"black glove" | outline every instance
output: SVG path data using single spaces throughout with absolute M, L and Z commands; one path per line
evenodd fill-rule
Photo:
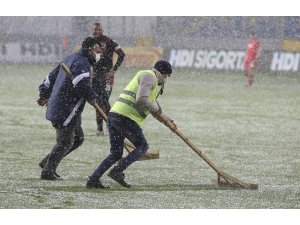
M 38 99 L 37 98 L 37 102 L 39 106 L 42 106 L 47 105 L 48 99 L 45 99 L 41 97 Z

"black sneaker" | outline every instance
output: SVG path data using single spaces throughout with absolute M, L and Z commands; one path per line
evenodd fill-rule
M 56 173 L 48 172 L 41 172 L 41 177 L 39 177 L 43 180 L 58 180 L 59 178 L 54 174 Z
M 108 176 L 117 182 L 121 185 L 127 188 L 130 188 L 131 186 L 130 184 L 126 183 L 124 179 L 125 179 L 125 177 L 124 173 L 117 171 L 115 167 L 108 173 Z
M 95 177 L 89 177 L 89 178 L 86 184 L 86 188 L 90 188 L 91 190 L 91 188 L 102 189 L 109 189 L 109 187 L 107 186 L 102 185 L 101 180 L 100 182 L 99 178 Z
M 41 162 L 37 165 L 39 165 L 39 167 L 43 169 L 47 161 L 49 155 L 47 155 L 47 156 L 43 158 Z
M 43 169 L 48 159 L 48 155 L 49 156 L 48 154 L 38 165 L 39 165 L 39 167 Z M 55 172 L 54 171 L 54 175 L 58 178 L 60 178 L 60 175 Z

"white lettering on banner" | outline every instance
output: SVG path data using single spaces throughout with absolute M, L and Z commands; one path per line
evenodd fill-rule
M 229 69 L 234 70 L 235 68 L 235 62 L 237 62 L 237 65 L 240 65 L 242 60 L 238 61 L 237 60 L 237 59 L 241 58 L 236 56 L 238 55 L 234 52 L 233 51 L 229 51 L 228 54 L 227 60 L 227 64 L 225 65 L 227 65 L 225 69 Z
M 216 59 L 216 68 L 219 69 L 225 69 L 225 67 L 229 67 L 227 65 L 228 60 L 227 59 L 226 61 L 227 57 L 226 58 L 227 54 L 225 51 L 221 51 L 217 54 Z
M 283 71 L 288 72 L 286 71 L 291 71 L 295 72 L 298 71 L 299 64 L 300 60 L 300 54 L 298 53 L 283 53 L 275 52 L 274 51 L 270 69 L 272 70 L 270 71 Z
M 2 42 L 1 47 L 2 51 L 0 51 L 0 62 L 26 63 L 50 63 L 57 62 L 59 59 L 60 54 L 61 56 L 61 47 L 60 47 L 53 43 L 26 43 L 11 42 L 3 44 Z
M 210 69 L 214 68 L 215 64 L 215 58 L 217 54 L 217 53 L 216 51 L 212 51 L 208 53 L 208 60 L 206 66 L 209 70 Z
M 170 59 L 169 61 L 174 63 L 177 67 L 192 67 L 194 59 L 195 52 L 193 51 L 195 50 L 188 51 L 190 50 L 180 50 L 182 51 L 171 50 L 170 55 Z
M 228 51 L 222 50 L 218 51 L 212 50 L 211 51 L 205 50 L 199 50 L 195 52 L 195 50 L 191 50 L 181 49 L 177 50 L 171 49 L 169 61 L 173 66 L 178 67 L 191 67 L 199 69 L 222 69 L 229 70 L 227 69 L 234 70 L 243 70 L 243 60 L 246 52 L 240 51 Z
M 205 63 L 204 60 L 204 55 L 205 55 L 204 51 L 200 51 L 202 50 L 199 51 L 196 53 L 195 64 L 194 63 L 195 68 L 204 68 Z

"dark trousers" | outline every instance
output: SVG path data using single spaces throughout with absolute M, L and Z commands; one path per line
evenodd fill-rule
M 74 127 L 75 126 L 64 126 L 53 124 L 56 130 L 56 143 L 51 152 L 42 160 L 40 164 L 42 164 L 43 168 L 42 173 L 54 173 L 56 170 L 60 162 L 63 158 L 74 150 L 78 148 L 84 141 L 84 134 L 82 128 L 78 125 Z
M 116 167 L 117 170 L 121 172 L 125 170 L 126 168 L 137 160 L 143 155 L 145 154 L 149 147 L 147 142 L 143 134 L 141 127 L 137 123 L 130 119 L 126 117 L 110 112 L 108 115 L 108 120 L 109 138 L 111 147 L 110 149 L 110 153 L 101 163 L 97 168 L 92 175 L 92 177 L 100 177 L 115 163 L 122 158 L 124 145 L 124 139 L 126 138 L 134 144 L 136 148 L 122 160 L 118 164 Z

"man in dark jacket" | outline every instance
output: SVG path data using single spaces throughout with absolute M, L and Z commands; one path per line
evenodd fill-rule
M 42 168 L 41 179 L 48 180 L 55 180 L 59 178 L 59 175 L 55 172 L 62 158 L 81 145 L 84 140 L 84 135 L 81 126 L 81 114 L 87 100 L 90 104 L 95 102 L 96 94 L 92 88 L 90 76 L 90 69 L 99 57 L 100 47 L 94 38 L 88 37 L 83 41 L 81 49 L 77 52 L 66 57 L 63 61 L 72 72 L 72 78 L 66 74 L 66 73 L 59 65 L 47 76 L 39 87 L 40 97 L 37 101 L 40 106 L 47 104 L 46 118 L 51 122 L 56 131 L 56 143 L 52 150 L 38 165 Z
M 97 98 L 100 99 L 105 98 L 107 95 L 108 100 L 109 100 L 114 82 L 114 77 L 115 73 L 121 65 L 124 59 L 125 55 L 124 51 L 122 49 L 117 43 L 107 36 L 103 35 L 103 31 L 102 26 L 100 23 L 94 23 L 93 26 L 92 30 L 93 36 L 97 41 L 100 45 L 101 49 L 101 57 L 108 58 L 112 60 L 113 60 L 113 56 L 115 52 L 118 56 L 116 63 L 110 71 L 102 75 L 102 78 L 105 78 L 106 85 L 104 91 L 102 90 L 98 92 L 99 89 L 96 90 L 96 94 L 97 93 L 99 97 Z M 103 127 L 103 121 L 100 115 L 96 112 L 97 131 L 97 135 L 101 136 L 105 135 L 105 133 Z M 98 86 L 101 84 L 97 84 L 98 80 L 94 79 L 93 80 L 93 85 Z

